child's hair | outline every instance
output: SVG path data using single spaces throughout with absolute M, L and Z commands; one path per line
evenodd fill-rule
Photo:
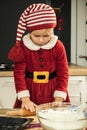
M 47 28 L 55 28 L 56 26 L 56 14 L 52 7 L 46 4 L 40 3 L 38 4 L 33 4 L 28 7 L 27 8 L 21 15 L 18 23 L 17 33 L 16 42 L 19 42 L 21 39 L 26 30 L 27 28 L 29 32 L 30 32 L 34 30 L 37 30 Z

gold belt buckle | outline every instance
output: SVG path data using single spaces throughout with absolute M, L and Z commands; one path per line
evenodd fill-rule
M 38 83 L 48 83 L 49 79 L 49 72 L 47 71 L 40 71 L 42 72 L 38 71 L 34 71 L 33 73 L 34 79 L 33 77 L 33 82 Z M 38 76 L 45 76 L 45 78 L 43 79 L 38 79 Z

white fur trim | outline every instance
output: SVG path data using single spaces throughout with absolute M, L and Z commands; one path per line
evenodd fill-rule
M 65 101 L 66 97 L 66 93 L 65 92 L 56 90 L 54 93 L 54 97 L 62 97 Z
M 19 101 L 22 97 L 24 97 L 29 96 L 30 98 L 30 94 L 28 90 L 23 90 L 25 91 L 22 91 L 17 94 L 18 96 Z
M 46 44 L 42 46 L 39 46 L 33 43 L 33 42 L 30 38 L 29 34 L 25 35 L 23 38 L 23 42 L 26 47 L 31 50 L 35 50 L 35 51 L 40 49 L 40 48 L 49 50 L 50 49 L 54 47 L 58 39 L 58 36 L 54 35 L 53 36 L 51 40 Z

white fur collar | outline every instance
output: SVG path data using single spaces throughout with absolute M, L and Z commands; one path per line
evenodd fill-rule
M 58 39 L 58 36 L 54 35 L 53 36 L 51 40 L 46 44 L 42 46 L 39 46 L 33 43 L 34 42 L 30 39 L 29 34 L 25 35 L 23 38 L 23 42 L 26 47 L 31 50 L 39 50 L 40 48 L 48 50 L 54 47 Z

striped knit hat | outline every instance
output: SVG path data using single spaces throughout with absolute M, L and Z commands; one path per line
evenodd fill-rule
M 18 25 L 17 32 L 16 42 L 20 42 L 21 39 L 27 28 L 29 32 L 34 31 L 32 30 L 36 30 L 48 28 L 55 28 L 56 26 L 56 15 L 54 10 L 50 6 L 45 4 L 40 3 L 38 4 L 33 4 L 26 8 L 28 9 L 24 10 L 24 11 L 20 17 Z

